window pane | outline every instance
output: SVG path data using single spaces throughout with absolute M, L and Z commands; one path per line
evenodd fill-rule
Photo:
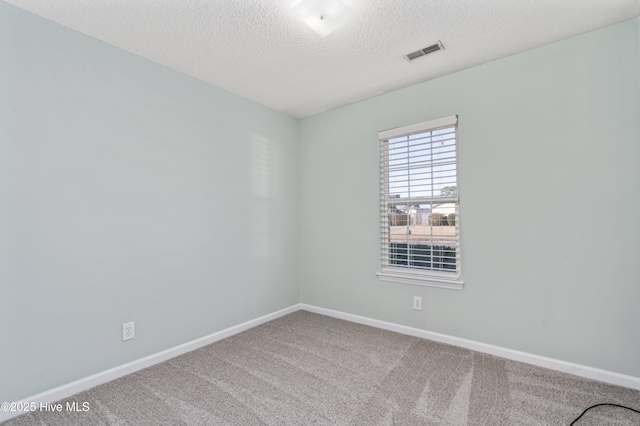
M 435 129 L 381 141 L 383 160 L 381 172 L 382 206 L 383 221 L 385 228 L 383 232 L 383 265 L 411 269 L 456 272 L 458 267 L 457 205 L 455 199 L 457 195 L 457 164 L 456 125 Z
M 457 177 L 455 127 L 451 127 L 392 139 L 388 140 L 388 171 L 389 193 L 391 197 L 406 198 L 429 197 L 437 197 L 442 196 L 442 188 L 446 187 L 457 186 Z
M 390 241 L 405 241 L 407 234 L 409 218 L 406 205 L 391 204 L 389 211 L 389 219 Z

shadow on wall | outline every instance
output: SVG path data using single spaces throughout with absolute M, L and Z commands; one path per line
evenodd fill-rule
M 246 209 L 247 224 L 249 239 L 249 253 L 252 259 L 268 259 L 271 253 L 281 251 L 280 227 L 276 225 L 280 223 L 278 207 L 278 200 L 281 196 L 281 166 L 279 160 L 279 147 L 277 143 L 260 135 L 251 134 L 248 147 L 248 172 L 249 192 L 252 198 L 247 201 L 247 205 L 238 207 Z

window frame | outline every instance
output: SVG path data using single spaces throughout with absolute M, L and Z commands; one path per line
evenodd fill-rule
M 378 132 L 379 148 L 380 209 L 380 257 L 381 269 L 376 274 L 380 280 L 401 283 L 451 289 L 462 290 L 464 284 L 461 274 L 460 238 L 459 225 L 460 221 L 459 176 L 459 154 L 458 119 L 457 115 L 442 118 Z M 388 145 L 390 139 L 413 135 L 450 127 L 455 127 L 456 196 L 451 198 L 455 206 L 455 232 L 456 268 L 455 272 L 406 267 L 395 267 L 390 264 L 391 235 L 390 230 L 389 206 L 392 200 L 397 200 L 390 196 L 388 172 L 389 172 Z M 434 201 L 438 199 L 432 195 L 430 200 Z M 418 197 L 428 199 L 429 197 Z

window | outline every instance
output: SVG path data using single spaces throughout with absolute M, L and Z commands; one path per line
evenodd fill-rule
M 463 288 L 460 273 L 459 214 L 457 144 L 457 115 L 400 128 L 379 132 L 380 150 L 381 271 L 377 274 L 381 280 L 459 289 Z

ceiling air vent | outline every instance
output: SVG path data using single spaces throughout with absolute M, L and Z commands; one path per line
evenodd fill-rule
M 444 49 L 444 47 L 440 41 L 438 41 L 438 42 L 432 45 L 411 53 L 407 54 L 406 57 L 410 61 L 425 55 Z

